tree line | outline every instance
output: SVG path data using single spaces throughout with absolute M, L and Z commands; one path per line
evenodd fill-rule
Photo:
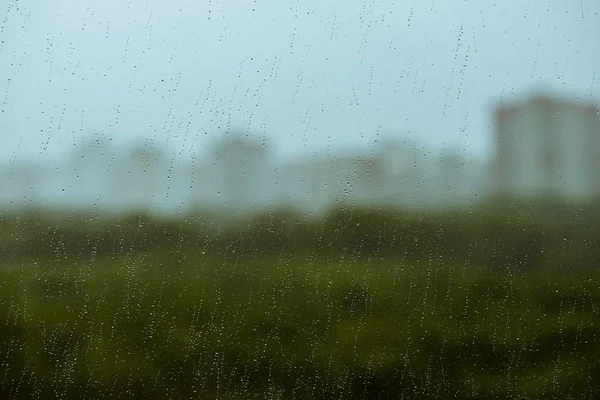
M 575 269 L 600 267 L 600 204 L 596 202 L 577 206 L 551 202 L 519 202 L 506 200 L 491 202 L 475 207 L 432 212 L 413 212 L 391 208 L 337 206 L 317 220 L 289 209 L 274 210 L 243 218 L 196 212 L 179 219 L 165 219 L 142 213 L 119 216 L 80 214 L 53 215 L 47 212 L 37 211 L 2 216 L 0 223 L 0 258 L 6 259 L 24 257 L 93 257 L 161 249 L 167 252 L 178 249 L 193 250 L 222 256 L 289 253 L 343 254 L 353 257 L 397 257 L 412 260 L 430 257 L 452 261 L 460 261 L 498 269 L 528 269 L 545 266 Z

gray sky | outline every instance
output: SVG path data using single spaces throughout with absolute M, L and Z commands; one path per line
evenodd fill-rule
M 479 157 L 491 149 L 491 109 L 497 100 L 526 94 L 534 88 L 595 101 L 600 98 L 600 2 L 593 0 L 571 1 L 415 1 L 376 0 L 367 1 L 279 0 L 267 1 L 215 0 L 201 1 L 117 0 L 85 1 L 80 0 L 24 1 L 1 6 L 0 17 L 0 154 L 3 159 L 56 158 L 91 131 L 107 132 L 118 143 L 149 136 L 186 154 L 207 148 L 211 139 L 229 127 L 245 129 L 256 135 L 268 135 L 282 158 L 327 149 L 334 151 L 370 143 L 388 131 L 419 139 L 432 146 L 459 147 Z

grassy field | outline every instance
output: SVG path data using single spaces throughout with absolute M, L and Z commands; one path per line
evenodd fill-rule
M 578 273 L 494 271 L 471 265 L 430 258 L 409 261 L 399 258 L 330 256 L 311 253 L 273 256 L 222 254 L 199 249 L 173 247 L 167 250 L 132 252 L 111 256 L 24 258 L 5 263 L 0 270 L 0 398 L 64 397 L 91 398 L 414 398 L 597 398 L 600 394 L 600 290 L 597 272 Z
M 301 399 L 362 398 L 562 398 L 600 398 L 600 203 L 574 207 L 547 203 L 539 205 L 506 205 L 433 214 L 408 213 L 390 209 L 334 209 L 321 220 L 311 220 L 284 210 L 233 220 L 207 214 L 176 220 L 157 220 L 145 215 L 113 216 L 40 212 L 0 215 L 0 398 L 211 398 L 234 399 L 261 398 Z

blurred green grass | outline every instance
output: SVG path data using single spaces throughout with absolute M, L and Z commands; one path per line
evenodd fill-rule
M 600 296 L 597 276 L 546 272 L 511 273 L 430 260 L 411 263 L 392 258 L 351 258 L 305 255 L 221 257 L 187 249 L 138 253 L 87 260 L 52 260 L 20 261 L 0 268 L 0 385 L 3 398 L 26 397 L 204 397 L 245 398 L 418 397 L 509 398 L 524 394 L 532 398 L 561 397 L 594 398 L 599 392 L 598 300 Z
M 600 394 L 600 228 L 598 206 L 525 205 L 521 204 L 423 214 L 386 209 L 335 209 L 321 220 L 309 220 L 286 209 L 236 220 L 207 215 L 185 217 L 181 220 L 159 220 L 142 214 L 116 217 L 35 212 L 0 216 L 0 398 L 359 398 L 599 398 Z

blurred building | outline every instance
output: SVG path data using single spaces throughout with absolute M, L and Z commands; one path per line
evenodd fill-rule
M 207 155 L 188 159 L 169 149 L 156 147 L 152 142 L 142 142 L 132 146 L 112 146 L 100 136 L 84 141 L 72 151 L 71 156 L 55 161 L 50 169 L 45 165 L 18 166 L 0 176 L 0 202 L 11 205 L 38 204 L 50 207 L 86 208 L 98 207 L 107 211 L 125 212 L 146 210 L 160 214 L 176 214 L 196 209 L 242 214 L 289 206 L 310 215 L 321 215 L 337 204 L 360 206 L 387 206 L 408 208 L 439 207 L 464 203 L 470 190 L 479 187 L 480 180 L 473 179 L 472 171 L 483 171 L 470 165 L 468 159 L 459 154 L 432 156 L 426 147 L 415 142 L 390 136 L 371 148 L 358 151 L 343 151 L 333 154 L 320 154 L 288 162 L 274 159 L 263 140 L 239 132 L 222 136 Z
M 424 150 L 416 141 L 400 140 L 390 135 L 383 139 L 376 151 L 376 156 L 382 166 L 381 170 L 380 187 L 378 191 L 377 202 L 394 206 L 409 206 L 417 204 L 423 204 L 424 196 L 428 186 L 431 182 L 427 179 L 428 173 L 427 159 Z
M 501 104 L 496 111 L 497 145 L 493 168 L 493 189 L 497 195 L 527 197 L 549 196 L 571 200 L 580 200 L 598 196 L 600 192 L 600 115 L 597 106 L 583 102 L 563 101 L 543 96 L 536 96 L 521 102 L 510 104 Z
M 313 215 L 321 214 L 337 204 L 364 206 L 388 206 L 415 209 L 435 209 L 469 205 L 491 194 L 514 197 L 560 197 L 568 199 L 587 199 L 600 195 L 600 113 L 597 107 L 589 103 L 564 101 L 538 96 L 519 102 L 500 105 L 497 110 L 497 148 L 493 159 L 476 159 L 466 151 L 447 148 L 438 153 L 422 143 L 395 135 L 390 135 L 362 150 L 317 154 L 311 157 L 287 161 L 276 159 L 263 139 L 240 132 L 223 135 L 206 155 L 198 154 L 190 159 L 173 149 L 158 147 L 153 142 L 143 142 L 133 146 L 116 146 L 101 135 L 95 135 L 72 150 L 71 156 L 45 164 L 39 162 L 29 165 L 13 164 L 0 171 L 0 207 L 96 207 L 115 211 L 148 210 L 158 213 L 184 213 L 193 209 L 223 211 L 229 213 L 246 213 L 282 207 L 291 207 Z
M 427 147 L 415 141 L 389 136 L 369 151 L 357 152 L 342 152 L 338 154 L 317 156 L 284 164 L 280 171 L 280 185 L 279 190 L 283 190 L 283 199 L 287 204 L 311 214 L 319 214 L 338 204 L 361 206 L 386 206 L 408 208 L 437 208 L 464 205 L 477 200 L 484 187 L 486 168 L 459 152 L 432 156 Z
M 424 206 L 438 209 L 447 207 L 466 206 L 482 200 L 487 194 L 487 188 L 486 183 L 489 179 L 488 170 L 489 160 L 472 157 L 466 152 L 455 149 L 445 149 L 441 154 L 433 156 L 428 163 L 426 182 L 428 182 L 427 189 L 423 196 Z
M 196 172 L 197 176 L 194 180 L 194 206 L 201 207 L 221 208 L 236 212 L 246 212 L 258 208 L 268 207 L 272 202 L 276 187 L 276 166 L 272 159 L 266 143 L 250 136 L 239 133 L 231 133 L 216 143 L 209 158 Z
M 0 205 L 11 210 L 30 207 L 38 205 L 39 196 L 37 188 L 40 181 L 40 170 L 35 165 L 27 164 L 16 164 L 0 171 Z

